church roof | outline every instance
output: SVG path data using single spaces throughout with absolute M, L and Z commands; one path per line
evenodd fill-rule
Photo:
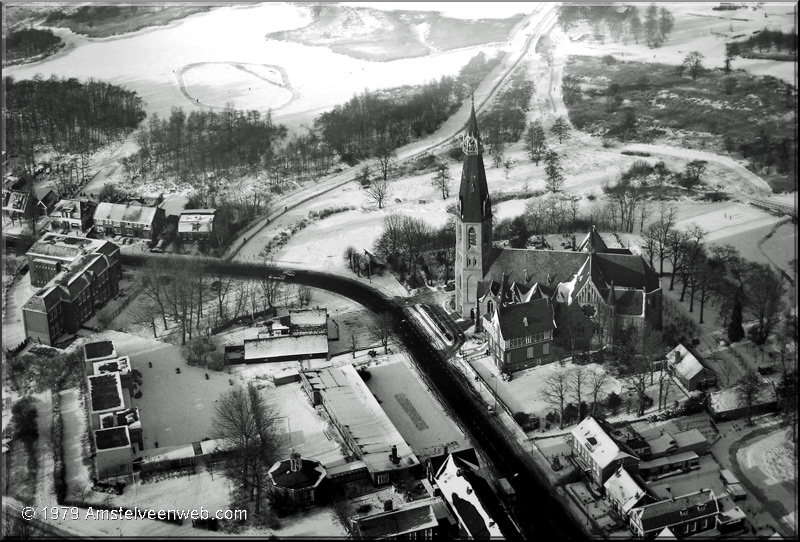
M 475 112 L 473 104 L 470 119 L 466 127 L 464 138 L 464 158 L 459 195 L 461 220 L 465 222 L 481 222 L 492 217 L 491 205 L 482 154 L 482 150 Z
M 501 282 L 503 273 L 509 273 L 513 280 L 524 280 L 524 270 L 527 270 L 529 282 L 538 282 L 541 288 L 554 289 L 559 282 L 568 281 L 575 275 L 587 259 L 587 254 L 573 251 L 555 251 L 520 249 L 507 249 L 493 248 L 488 259 L 489 265 L 488 278 Z
M 609 249 L 600 235 L 596 230 L 595 226 L 592 226 L 591 229 L 587 235 L 577 248 L 578 252 L 605 252 Z
M 592 261 L 597 263 L 596 270 L 600 272 L 607 283 L 613 281 L 615 287 L 644 289 L 648 292 L 658 289 L 660 285 L 658 278 L 655 273 L 639 255 L 610 254 L 595 254 Z M 594 271 L 593 267 L 593 280 L 595 280 Z

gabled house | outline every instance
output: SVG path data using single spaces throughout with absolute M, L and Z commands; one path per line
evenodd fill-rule
M 667 362 L 669 372 L 678 385 L 687 393 L 697 390 L 703 390 L 716 385 L 716 373 L 706 366 L 703 359 L 697 351 L 689 345 L 680 344 L 667 354 Z
M 94 225 L 97 232 L 102 235 L 118 235 L 155 240 L 165 223 L 165 213 L 163 208 L 157 207 L 146 207 L 130 203 L 124 204 L 117 204 L 106 202 L 98 203 L 94 216 Z
M 490 312 L 483 317 L 488 344 L 488 348 L 500 370 L 509 373 L 537 365 L 545 364 L 551 361 L 550 348 L 555 326 L 549 298 L 538 297 L 524 302 L 511 302 L 490 307 Z
M 178 222 L 178 236 L 182 242 L 197 242 L 200 244 L 207 244 L 210 246 L 216 246 L 220 243 L 217 235 L 218 225 L 217 209 L 185 209 L 180 215 Z
M 592 417 L 587 417 L 582 421 L 571 431 L 572 439 L 572 457 L 578 465 L 586 479 L 594 484 L 597 488 L 602 488 L 606 481 L 621 467 L 626 469 L 633 474 L 639 474 L 639 459 L 632 450 L 623 443 L 616 441 L 602 425 Z
M 625 468 L 619 467 L 613 475 L 604 483 L 605 495 L 606 501 L 610 504 L 612 509 L 616 512 L 627 522 L 631 510 L 636 507 L 651 503 L 655 500 L 643 480 L 638 476 L 631 476 Z
M 49 226 L 51 231 L 66 234 L 84 234 L 90 231 L 94 223 L 94 214 L 97 206 L 96 202 L 84 200 L 62 199 L 55 206 L 49 215 L 50 220 Z
M 716 497 L 711 489 L 703 489 L 698 492 L 634 508 L 631 512 L 629 526 L 632 533 L 638 538 L 654 538 L 666 528 L 677 536 L 686 537 L 705 532 L 716 528 L 720 511 Z

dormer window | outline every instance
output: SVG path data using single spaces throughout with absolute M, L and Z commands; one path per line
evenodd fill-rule
M 686 509 L 681 509 L 680 511 L 680 515 L 683 516 L 688 516 L 688 510 Z

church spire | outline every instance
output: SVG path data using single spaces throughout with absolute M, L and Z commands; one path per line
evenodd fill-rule
M 474 103 L 472 103 L 470 118 L 465 128 L 462 148 L 464 155 L 461 183 L 459 193 L 461 220 L 465 222 L 482 222 L 488 220 L 492 217 L 491 206 L 484 165 L 482 156 L 483 150 L 481 143 Z

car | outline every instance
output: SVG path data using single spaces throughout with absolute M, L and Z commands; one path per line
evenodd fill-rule
M 153 253 L 163 253 L 164 251 L 163 249 L 156 247 L 150 249 L 150 252 Z
M 465 334 L 463 332 L 459 332 L 458 335 L 459 340 L 461 341 L 465 341 L 466 339 Z
M 297 274 L 294 271 L 290 270 L 286 270 L 282 273 L 286 276 L 289 277 L 293 277 Z

